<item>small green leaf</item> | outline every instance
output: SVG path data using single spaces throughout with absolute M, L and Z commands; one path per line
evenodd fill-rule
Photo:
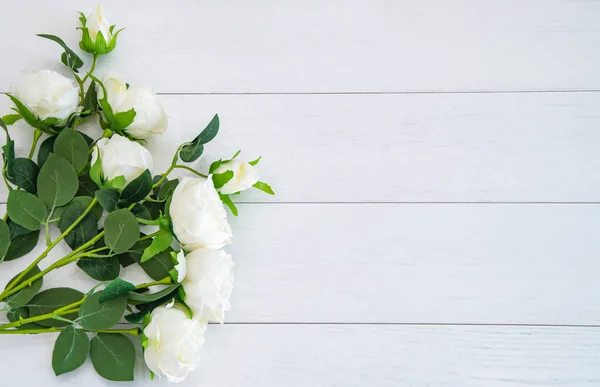
M 234 177 L 234 172 L 232 171 L 226 171 L 226 172 L 219 174 L 214 174 L 213 173 L 212 178 L 214 185 L 214 189 L 218 189 L 222 187 Z
M 99 303 L 101 304 L 107 301 L 123 294 L 127 294 L 127 293 L 136 289 L 134 285 L 129 282 L 123 280 L 119 278 L 117 278 L 110 283 L 106 287 L 100 294 Z
M 113 257 L 99 258 L 95 257 L 93 258 L 82 258 L 77 261 L 77 266 L 92 278 L 98 281 L 110 281 L 115 279 L 119 276 L 120 270 L 120 265 L 118 257 Z
M 78 189 L 79 183 L 76 171 L 70 163 L 61 157 L 51 153 L 39 172 L 37 184 L 39 197 L 46 205 L 49 209 L 64 205 L 70 202 L 74 197 Z
M 118 176 L 104 183 L 104 188 L 110 188 L 120 190 L 127 184 L 127 182 L 124 176 Z
M 136 357 L 134 345 L 127 337 L 121 334 L 116 334 L 100 333 L 91 340 L 91 349 L 90 353 L 93 366 L 97 373 L 104 378 L 111 381 L 132 381 L 134 378 L 134 370 Z
M 143 311 L 145 312 L 138 312 L 134 313 L 124 316 L 125 318 L 129 323 L 136 324 L 140 323 L 148 313 L 149 312 Z
M 125 311 L 127 303 L 127 296 L 123 295 L 110 299 L 101 304 L 99 301 L 101 296 L 101 292 L 97 292 L 90 296 L 89 296 L 79 308 L 79 316 L 78 321 L 82 328 L 89 330 L 102 330 L 111 328 L 119 322 Z
M 219 118 L 217 114 L 216 114 L 207 126 L 195 139 L 181 147 L 180 155 L 181 159 L 185 162 L 192 162 L 198 159 L 202 155 L 203 151 L 203 145 L 211 141 L 217 134 L 219 130 Z
M 38 34 L 37 36 L 51 40 L 59 44 L 65 51 L 63 56 L 61 56 L 61 60 L 64 65 L 71 69 L 77 74 L 79 69 L 83 66 L 83 61 L 77 55 L 77 54 L 66 45 L 63 40 L 58 37 L 53 35 L 43 34 Z
M 151 174 L 149 170 L 145 170 L 142 174 L 130 182 L 123 190 L 121 194 L 121 200 L 122 200 L 128 203 L 134 203 L 142 200 L 151 192 L 153 183 Z
M 56 139 L 54 145 L 54 152 L 69 162 L 74 168 L 77 171 L 81 170 L 88 162 L 89 150 L 88 145 L 84 137 L 79 132 L 65 127 L 61 132 Z
M 32 251 L 38 243 L 40 230 L 31 231 L 17 224 L 9 218 L 7 222 L 9 228 L 11 241 L 4 261 L 10 261 L 16 259 L 25 255 Z
M 55 343 L 52 356 L 52 367 L 56 376 L 73 371 L 83 365 L 87 357 L 88 352 L 90 349 L 90 342 L 86 333 L 76 329 L 72 325 L 62 330 L 58 336 Z
M 266 193 L 271 195 L 275 195 L 275 194 L 271 187 L 267 184 L 259 181 L 255 184 L 252 186 Z
M 121 112 L 114 114 L 114 125 L 113 129 L 118 131 L 126 129 L 130 125 L 132 124 L 136 116 L 136 113 L 134 109 L 129 110 L 124 112 Z
M 86 117 L 92 115 L 98 111 L 97 90 L 94 82 L 91 82 L 85 95 L 83 103 L 83 111 L 86 115 L 81 115 Z
M 237 208 L 232 200 L 229 195 L 219 193 L 219 196 L 223 203 L 229 208 L 231 212 L 234 216 L 238 216 L 238 212 Z
M 249 164 L 253 166 L 256 166 L 259 162 L 261 160 L 262 156 L 260 156 L 260 157 L 253 161 L 250 161 Z
M 28 158 L 17 158 L 8 164 L 6 177 L 10 182 L 30 193 L 36 193 L 36 181 L 38 176 L 39 170 L 36 164 Z
M 16 109 L 20 116 L 24 119 L 26 123 L 35 128 L 42 130 L 47 133 L 52 133 L 53 129 L 48 125 L 39 120 L 23 103 L 16 98 L 10 94 L 6 94 L 16 106 Z
M 93 212 L 89 212 L 65 237 L 65 241 L 73 251 L 93 239 L 99 233 L 97 224 L 98 220 Z M 75 199 L 62 211 L 58 225 L 61 232 L 65 233 L 70 226 L 74 224 L 77 219 L 83 215 L 86 210 L 88 205 L 91 204 L 91 197 L 88 203 L 87 201 L 87 197 L 83 197 L 83 202 Z
M 91 167 L 89 171 L 89 176 L 92 181 L 98 186 L 96 187 L 102 188 L 104 183 L 103 181 L 102 170 L 102 166 L 101 159 L 99 156 Z
M 144 205 L 139 203 L 136 203 L 132 209 L 131 210 L 131 211 L 134 215 L 137 218 L 146 220 L 151 221 L 153 220 L 150 213 L 149 209 Z
M 107 43 L 105 38 L 103 34 L 99 31 L 96 36 L 95 41 L 95 53 L 98 54 L 105 54 L 107 50 Z
M 21 307 L 12 309 L 7 312 L 7 317 L 10 322 L 14 322 L 29 318 L 30 316 L 28 307 Z M 16 328 L 19 329 L 39 329 L 44 327 L 40 325 L 35 323 L 25 323 Z
M 34 317 L 54 312 L 57 309 L 80 301 L 84 296 L 82 293 L 74 289 L 63 287 L 58 288 L 51 288 L 43 291 L 36 295 L 29 303 L 29 311 L 30 317 Z M 36 322 L 40 325 L 47 327 L 60 327 L 68 325 L 68 322 L 52 319 L 47 319 Z M 71 313 L 71 314 L 60 316 L 67 319 L 73 320 L 77 317 L 77 313 Z
M 38 157 L 37 159 L 40 169 L 46 161 L 50 153 L 52 153 L 54 149 L 54 145 L 58 135 L 54 135 L 47 138 L 42 142 L 39 148 L 38 153 Z
M 111 249 L 111 251 L 118 254 L 127 251 L 136 243 L 139 238 L 140 233 L 139 229 L 139 225 L 134 215 L 126 209 L 121 209 L 109 213 L 105 220 L 104 226 L 105 236 L 104 238 L 107 246 Z
M 172 284 L 157 292 L 153 293 L 146 293 L 142 294 L 131 291 L 128 295 L 129 300 L 134 302 L 137 304 L 147 303 L 155 301 L 160 299 L 172 293 L 176 289 L 181 285 L 179 284 Z
M 152 240 L 151 244 L 145 249 L 140 261 L 142 264 L 149 260 L 155 256 L 159 253 L 169 248 L 173 240 L 173 236 L 170 232 L 164 231 L 160 231 Z
M 166 182 L 161 186 L 159 191 L 158 194 L 158 200 L 165 200 L 170 196 L 171 196 L 175 189 L 178 185 L 179 184 L 179 180 L 175 179 L 176 180 L 171 180 Z
M 79 185 L 77 193 L 77 196 L 83 196 L 94 197 L 95 193 L 98 189 L 97 184 L 90 178 L 88 174 L 84 174 L 79 177 Z
M 37 230 L 44 221 L 46 217 L 46 208 L 43 202 L 35 196 L 29 193 L 22 191 L 13 190 L 9 192 L 7 204 L 7 211 L 9 216 L 14 222 L 27 229 L 32 230 Z
M 8 297 L 4 300 L 10 308 L 16 308 L 21 307 L 27 304 L 36 294 L 41 288 L 43 284 L 43 278 L 39 278 L 26 287 L 14 294 Z M 26 282 L 27 280 L 40 273 L 41 271 L 38 266 L 36 266 L 26 274 L 16 285 Z M 17 273 L 7 284 L 12 284 L 21 273 Z
M 95 195 L 102 208 L 108 212 L 114 211 L 117 207 L 119 199 L 119 192 L 116 190 L 108 188 L 103 188 L 96 191 Z
M 8 225 L 4 219 L 0 219 L 0 260 L 4 260 L 8 251 L 10 243 L 10 231 Z
M 141 258 L 144 250 L 151 244 L 151 240 L 145 240 L 136 243 L 132 248 L 132 252 L 129 253 L 130 258 L 137 262 L 146 273 L 153 279 L 157 281 L 169 276 L 169 272 L 174 268 L 170 253 L 173 249 L 168 249 L 158 254 L 152 259 L 141 264 Z
M 2 121 L 8 126 L 12 125 L 22 118 L 19 114 L 10 114 L 3 117 L 2 116 Z

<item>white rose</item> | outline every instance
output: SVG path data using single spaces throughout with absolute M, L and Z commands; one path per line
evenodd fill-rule
M 14 88 L 14 96 L 27 107 L 34 114 L 43 120 L 47 118 L 52 117 L 64 120 L 77 110 L 79 102 L 78 88 L 74 81 L 65 77 L 58 73 L 50 70 L 42 70 L 40 71 L 24 71 Z
M 107 91 L 107 99 L 114 113 L 124 112 L 134 108 L 136 114 L 134 121 L 124 130 L 127 134 L 137 139 L 146 139 L 155 134 L 161 134 L 166 130 L 168 122 L 166 113 L 156 94 L 149 88 L 141 86 L 133 86 L 127 87 L 124 77 L 117 73 L 109 73 L 104 75 L 102 81 Z M 99 89 L 98 99 L 102 99 L 104 95 L 103 91 Z
M 190 319 L 183 310 L 172 304 L 161 306 L 153 310 L 149 324 L 144 329 L 144 334 L 148 340 L 144 352 L 144 359 L 149 369 L 160 377 L 165 377 L 171 382 L 182 382 L 190 372 L 194 370 L 199 362 L 200 348 L 204 342 L 204 336 L 207 326 L 206 320 Z
M 229 171 L 233 171 L 233 178 L 220 188 L 219 191 L 224 194 L 233 194 L 250 188 L 257 183 L 260 177 L 256 168 L 247 162 L 243 161 L 232 160 L 232 161 L 222 164 L 215 170 L 214 174 L 220 174 Z
M 193 251 L 187 255 L 186 259 L 187 263 L 187 274 L 182 284 L 185 292 L 185 302 L 191 308 L 195 315 L 207 320 L 217 322 L 223 323 L 224 319 L 224 312 L 231 310 L 229 300 L 233 287 L 234 276 L 233 271 L 234 264 L 229 254 L 222 250 L 199 249 Z
M 111 180 L 119 176 L 123 176 L 128 183 L 136 178 L 140 175 L 147 169 L 152 170 L 153 166 L 153 160 L 149 151 L 138 143 L 121 136 L 114 134 L 110 139 L 106 138 L 99 139 L 97 143 L 92 155 L 91 165 L 94 165 L 99 155 L 104 179 Z
M 211 178 L 206 179 L 185 177 L 181 179 L 173 194 L 169 210 L 174 232 L 181 245 L 187 252 L 201 248 L 219 249 L 230 243 L 232 238 L 232 232 L 227 220 L 227 215 L 222 203 L 214 186 Z
M 181 251 L 177 253 L 173 252 L 170 254 L 174 255 L 175 259 L 177 263 L 174 267 L 175 272 L 176 270 L 177 276 L 176 280 L 179 284 L 180 283 L 186 278 L 187 272 L 187 263 L 186 258 L 183 251 Z
M 86 24 L 85 25 L 90 35 L 91 40 L 95 44 L 98 33 L 102 34 L 106 42 L 109 43 L 112 39 L 112 34 L 110 31 L 110 26 L 108 22 L 104 16 L 102 5 L 98 4 L 100 5 L 95 6 L 87 18 Z

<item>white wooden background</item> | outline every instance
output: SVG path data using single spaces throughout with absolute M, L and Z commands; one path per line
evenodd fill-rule
M 100 62 L 100 69 L 119 69 L 134 83 L 150 83 L 161 95 L 170 116 L 169 133 L 149 143 L 161 172 L 178 144 L 193 136 L 218 111 L 223 129 L 199 165 L 242 148 L 248 158 L 264 155 L 260 173 L 279 194 L 273 198 L 253 192 L 242 197 L 239 219 L 232 219 L 236 239 L 231 249 L 237 265 L 233 307 L 225 325 L 210 325 L 201 368 L 182 385 L 191 387 L 300 386 L 598 386 L 600 382 L 600 236 L 600 0 L 388 0 L 222 1 L 106 0 L 108 20 L 126 28 L 114 53 Z M 92 1 L 2 1 L 0 91 L 7 92 L 23 68 L 58 68 L 59 47 L 33 34 L 52 32 L 76 47 L 76 10 L 90 12 Z M 41 337 L 0 337 L 0 370 L 4 384 L 28 386 L 108 386 L 88 365 L 72 374 L 55 379 L 49 366 L 53 335 Z M 47 279 L 48 286 L 70 280 L 73 286 L 86 290 L 92 282 L 72 266 Z M 17 124 L 13 131 L 22 154 L 29 148 L 29 129 Z M 26 258 L 1 265 L 2 282 L 27 263 Z M 135 386 L 159 386 L 140 371 Z M 0 111 L 9 112 L 8 98 L 1 98 Z

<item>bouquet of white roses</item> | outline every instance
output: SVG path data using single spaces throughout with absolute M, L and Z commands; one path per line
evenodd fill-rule
M 0 301 L 9 322 L 0 326 L 0 334 L 35 334 L 58 332 L 52 355 L 52 369 L 59 375 L 75 370 L 85 362 L 89 353 L 94 369 L 104 378 L 115 381 L 133 380 L 135 359 L 134 338 L 140 338 L 146 364 L 152 373 L 174 382 L 181 381 L 196 367 L 208 322 L 223 322 L 233 285 L 233 261 L 223 248 L 231 242 L 232 234 L 224 204 L 237 217 L 237 210 L 232 198 L 252 186 L 273 195 L 270 186 L 260 181 L 255 165 L 260 161 L 239 161 L 237 152 L 232 158 L 214 161 L 207 172 L 202 173 L 185 164 L 196 161 L 220 129 L 217 114 L 196 137 L 178 147 L 170 166 L 164 173 L 152 176 L 153 156 L 144 146 L 144 140 L 167 130 L 167 116 L 156 94 L 149 88 L 129 84 L 117 73 L 95 74 L 97 59 L 115 49 L 120 31 L 110 26 L 98 5 L 87 18 L 82 13 L 80 49 L 93 55 L 89 71 L 83 71 L 84 61 L 57 36 L 38 35 L 58 43 L 63 49 L 61 60 L 72 76 L 67 77 L 50 70 L 24 72 L 9 97 L 14 105 L 12 113 L 0 118 L 0 125 L 6 133 L 6 143 L 3 147 L 2 177 L 9 191 L 6 215 L 0 221 L 0 263 L 28 255 L 38 243 L 40 232 L 47 247 L 26 269 L 13 277 L 0 294 Z M 67 286 L 43 290 L 43 276 L 72 262 L 99 284 L 83 292 Z M 32 147 L 27 157 L 18 157 L 8 128 L 21 119 L 32 128 Z M 120 278 L 121 268 L 138 264 L 150 278 L 146 283 L 134 284 Z M 95 139 L 78 130 L 81 124 L 90 121 L 103 129 L 102 137 Z M 56 246 L 65 243 L 72 251 L 42 268 Z M 169 174 L 177 168 L 190 172 L 190 177 L 169 180 Z M 53 240 L 49 230 L 57 226 L 61 234 Z

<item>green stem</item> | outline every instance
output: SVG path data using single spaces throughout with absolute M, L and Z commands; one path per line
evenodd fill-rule
M 158 285 L 169 285 L 172 283 L 172 279 L 169 275 L 168 277 L 166 277 L 161 280 L 147 283 L 141 284 L 136 286 L 136 289 L 142 289 L 153 286 Z
M 82 80 L 82 84 L 85 83 L 85 82 L 94 71 L 96 67 L 98 56 L 97 54 L 93 54 L 93 60 L 91 68 Z
M 189 171 L 199 176 L 204 178 L 208 178 L 208 176 L 197 171 L 187 166 L 177 164 L 173 166 L 175 168 L 184 169 Z
M 63 239 L 84 219 L 86 215 L 90 212 L 97 202 L 97 198 L 95 196 L 92 201 L 80 217 L 77 218 L 74 223 L 69 226 L 51 245 L 46 248 L 43 253 L 22 272 L 15 280 L 10 283 L 2 294 L 0 294 L 0 301 L 4 300 L 8 294 L 8 291 L 15 288 L 16 284 L 18 284 L 25 276 L 25 275 L 42 261 L 55 246 Z M 22 284 L 21 285 L 29 286 L 34 280 L 30 279 Z M 98 234 L 100 235 L 104 233 Z
M 50 313 L 49 313 L 20 320 L 5 324 L 0 326 L 0 330 L 21 326 L 25 324 L 44 320 L 51 319 L 55 316 L 60 316 L 73 313 L 78 310 L 77 308 L 85 301 L 85 297 L 80 300 L 76 302 L 62 307 Z
M 162 184 L 169 174 L 175 167 L 175 165 L 171 165 L 167 171 L 163 174 L 161 178 L 157 183 L 152 186 L 152 189 L 154 189 L 158 187 Z
M 32 158 L 36 148 L 38 142 L 40 138 L 43 133 L 41 130 L 35 128 L 33 136 L 33 141 L 28 157 L 30 159 Z
M 156 236 L 161 233 L 161 230 L 160 230 L 153 233 L 140 238 L 139 240 L 138 238 L 138 242 L 141 241 L 147 240 L 152 238 Z
M 0 334 L 33 334 L 50 333 L 59 332 L 63 329 L 57 329 L 55 326 L 50 328 L 42 329 L 12 330 L 0 330 Z M 82 331 L 87 332 L 98 333 L 121 334 L 128 334 L 136 336 L 139 336 L 140 332 L 140 329 L 136 327 L 131 329 L 118 329 L 96 330 L 89 330 L 79 329 Z

